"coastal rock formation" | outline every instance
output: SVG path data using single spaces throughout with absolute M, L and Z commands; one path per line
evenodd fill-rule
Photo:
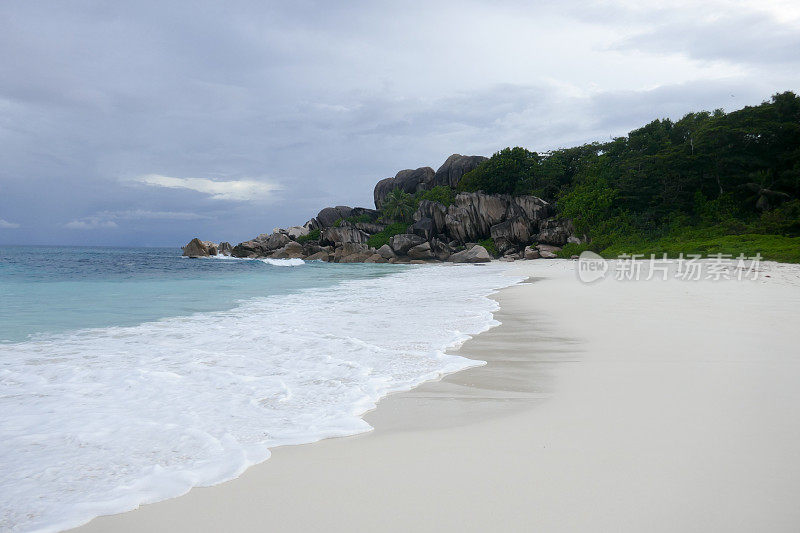
M 377 251 L 377 253 L 387 260 L 394 258 L 396 254 L 388 244 L 383 244 Z
M 327 207 L 321 210 L 315 219 L 321 228 L 326 228 L 334 226 L 337 221 L 341 219 L 345 219 L 350 216 L 353 209 L 347 206 L 338 206 L 334 207 Z
M 562 246 L 566 244 L 574 233 L 574 228 L 571 221 L 552 219 L 543 222 L 540 227 L 538 236 L 536 240 L 542 243 L 550 244 L 558 246 Z
M 305 256 L 304 252 L 303 247 L 299 242 L 291 241 L 273 253 L 270 257 L 277 259 L 300 258 Z
M 446 219 L 448 208 L 437 202 L 426 200 L 422 200 L 413 216 L 414 221 L 417 222 L 423 219 L 431 219 L 432 229 L 434 234 L 439 234 L 443 233 L 446 227 Z
M 315 261 L 315 260 L 328 262 L 332 259 L 329 253 L 325 251 L 320 251 L 310 255 L 305 258 L 306 261 Z
M 285 233 L 275 233 L 271 234 L 262 234 L 252 240 L 241 243 L 234 247 L 231 255 L 235 257 L 245 258 L 252 257 L 266 257 L 273 251 L 285 246 L 291 240 Z
M 213 255 L 217 255 L 217 248 L 215 243 L 208 241 L 201 241 L 197 238 L 193 238 L 187 245 L 183 247 L 183 251 L 182 255 L 188 257 L 192 258 L 205 257 Z
M 557 246 L 550 245 L 544 244 L 538 244 L 536 247 L 540 257 L 544 259 L 550 259 L 557 258 L 557 252 L 561 251 L 561 247 Z
M 296 240 L 298 237 L 307 235 L 310 231 L 308 227 L 304 226 L 294 226 L 286 229 L 286 231 L 288 236 L 292 239 Z
M 463 175 L 476 168 L 479 164 L 488 159 L 483 156 L 465 156 L 458 154 L 453 154 L 442 164 L 436 172 L 433 181 L 433 186 L 448 186 L 453 188 L 457 187 Z
M 468 249 L 451 255 L 448 260 L 454 263 L 477 263 L 488 262 L 492 259 L 489 253 L 483 246 L 475 245 Z
M 414 246 L 407 251 L 407 255 L 412 259 L 423 260 L 434 259 L 435 257 L 431 249 L 431 246 L 429 242 L 422 242 L 424 243 Z
M 434 235 L 433 221 L 430 218 L 424 217 L 418 220 L 408 228 L 409 232 L 421 237 L 427 241 Z
M 364 232 L 356 228 L 342 225 L 338 227 L 331 227 L 327 228 L 323 231 L 321 240 L 323 244 L 330 244 L 335 245 L 338 243 L 365 243 L 367 239 L 367 234 Z
M 524 258 L 529 260 L 538 259 L 540 258 L 540 254 L 539 252 L 535 247 L 531 246 L 527 246 L 524 251 Z
M 271 234 L 264 234 L 231 248 L 228 242 L 219 246 L 195 239 L 185 249 L 184 254 L 194 256 L 222 253 L 229 253 L 236 257 L 250 257 L 300 258 L 339 262 L 383 262 L 400 263 L 437 261 L 482 262 L 492 259 L 487 248 L 505 260 L 528 259 L 554 257 L 556 251 L 541 246 L 562 246 L 569 242 L 582 242 L 575 234 L 571 221 L 552 218 L 555 210 L 548 202 L 531 195 L 516 196 L 478 192 L 464 192 L 456 194 L 451 205 L 429 200 L 412 199 L 418 207 L 409 219 L 404 213 L 402 222 L 392 218 L 401 215 L 383 213 L 380 209 L 387 194 L 396 188 L 412 194 L 437 186 L 456 187 L 464 175 L 485 161 L 484 157 L 453 154 L 434 172 L 431 167 L 403 170 L 393 177 L 382 180 L 374 187 L 374 202 L 379 209 L 343 206 L 326 207 L 304 225 L 275 229 Z M 486 246 L 475 245 L 487 242 Z
M 396 255 L 406 255 L 408 251 L 413 247 L 422 244 L 426 239 L 414 234 L 400 234 L 393 236 L 390 240 L 389 245 Z
M 475 193 L 459 193 L 455 199 L 455 205 L 448 207 L 444 219 L 444 232 L 451 238 L 462 243 L 479 240 L 483 238 L 496 236 L 502 239 L 505 248 L 530 242 L 531 235 L 537 232 L 541 221 L 550 213 L 550 207 L 548 203 L 536 197 L 530 196 L 513 197 L 506 195 L 489 195 L 479 192 Z M 439 214 L 440 209 L 421 202 L 415 218 L 430 214 L 434 220 Z
M 375 251 L 364 244 L 356 243 L 345 243 L 338 247 L 337 246 L 334 256 L 334 261 L 341 263 L 352 263 L 363 262 L 368 258 L 375 254 Z
M 408 193 L 412 194 L 420 190 L 429 189 L 434 180 L 435 174 L 434 170 L 430 167 L 422 167 L 414 170 L 409 169 L 399 171 L 394 178 L 387 178 L 382 180 L 377 183 L 374 189 L 374 201 L 376 209 L 380 209 L 387 194 L 396 188 Z
M 229 242 L 225 241 L 219 243 L 218 249 L 218 253 L 222 255 L 230 256 L 232 252 L 233 247 L 232 246 Z

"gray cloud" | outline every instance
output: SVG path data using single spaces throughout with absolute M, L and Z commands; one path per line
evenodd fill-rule
M 239 241 L 280 225 L 302 224 L 324 206 L 343 203 L 371 205 L 373 183 L 403 168 L 438 165 L 453 152 L 488 154 L 511 144 L 542 150 L 621 135 L 654 118 L 719 107 L 732 109 L 759 102 L 775 92 L 797 87 L 799 76 L 787 51 L 798 45 L 791 21 L 780 21 L 760 7 L 734 8 L 732 4 L 690 9 L 621 2 L 521 2 L 361 3 L 233 1 L 225 4 L 145 1 L 118 5 L 86 0 L 75 2 L 21 2 L 0 4 L 0 198 L 0 217 L 20 227 L 0 233 L 0 243 L 39 243 L 179 245 L 194 237 Z
M 15 229 L 20 227 L 20 224 L 12 222 L 7 221 L 3 219 L 0 219 L 0 229 Z
M 708 61 L 724 61 L 738 64 L 769 65 L 797 68 L 800 64 L 800 25 L 793 22 L 780 23 L 768 13 L 715 13 L 704 16 L 696 13 L 678 18 L 669 18 L 648 30 L 629 37 L 616 44 L 614 48 L 621 50 L 635 50 L 659 54 L 681 53 L 696 59 Z

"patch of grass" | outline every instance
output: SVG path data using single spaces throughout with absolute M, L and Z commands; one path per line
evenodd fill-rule
M 677 257 L 681 254 L 698 254 L 704 256 L 721 254 L 729 254 L 736 257 L 743 253 L 748 258 L 760 253 L 764 260 L 792 263 L 800 263 L 800 237 L 791 237 L 779 235 L 754 234 L 728 235 L 714 235 L 711 230 L 689 230 L 654 240 L 640 240 L 614 244 L 601 251 L 600 255 L 611 258 L 624 254 L 654 254 L 659 257 L 665 253 L 670 257 Z
M 499 252 L 497 248 L 493 239 L 491 238 L 478 241 L 479 245 L 483 246 L 492 257 L 499 257 Z
M 395 223 L 388 226 L 385 229 L 378 233 L 374 234 L 368 238 L 367 245 L 373 248 L 379 248 L 385 244 L 388 244 L 390 239 L 395 235 L 405 233 L 408 227 L 408 224 L 400 222 L 402 223 Z
M 567 243 L 560 251 L 556 252 L 557 257 L 569 259 L 572 255 L 580 255 L 582 252 L 590 249 L 589 245 L 585 243 L 577 244 L 579 243 Z
M 309 242 L 315 242 L 319 241 L 321 234 L 320 229 L 315 229 L 310 231 L 305 235 L 299 236 L 296 241 L 302 244 Z

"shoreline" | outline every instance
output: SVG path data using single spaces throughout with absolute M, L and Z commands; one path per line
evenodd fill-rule
M 800 368 L 793 351 L 800 338 L 785 318 L 800 299 L 800 286 L 714 284 L 674 285 L 682 282 L 582 285 L 563 271 L 569 262 L 534 262 L 509 269 L 532 277 L 492 295 L 501 305 L 494 318 L 502 324 L 472 338 L 452 353 L 489 362 L 384 398 L 363 418 L 375 428 L 371 433 L 273 449 L 271 459 L 247 469 L 239 478 L 219 485 L 192 489 L 188 494 L 118 515 L 100 517 L 74 531 L 193 531 L 328 530 L 470 530 L 537 528 L 550 531 L 620 530 L 707 531 L 790 530 L 800 522 L 800 512 L 794 504 L 800 496 L 800 463 L 793 452 L 800 435 L 800 392 L 795 390 Z M 736 308 L 747 303 L 754 313 L 748 318 Z M 720 344 L 709 348 L 709 338 Z

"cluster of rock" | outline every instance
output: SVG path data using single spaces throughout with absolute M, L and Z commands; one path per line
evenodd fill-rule
M 215 244 L 194 239 L 184 248 L 184 255 L 195 257 L 228 253 L 234 257 L 319 260 L 332 262 L 415 263 L 446 261 L 461 263 L 488 262 L 493 258 L 479 241 L 491 239 L 498 252 L 505 260 L 551 258 L 566 242 L 580 242 L 570 222 L 553 218 L 554 210 L 548 202 L 534 196 L 489 195 L 481 192 L 456 194 L 454 205 L 446 206 L 437 202 L 422 200 L 413 216 L 413 221 L 403 233 L 392 236 L 387 243 L 375 249 L 368 244 L 370 237 L 385 230 L 388 224 L 380 219 L 380 209 L 387 194 L 396 188 L 412 193 L 441 185 L 455 187 L 465 173 L 473 169 L 487 158 L 454 154 L 435 172 L 429 167 L 399 171 L 395 177 L 379 181 L 374 190 L 375 209 L 343 206 L 327 207 L 302 226 L 278 228 L 232 247 L 227 243 Z
M 182 248 L 184 257 L 185 256 L 193 258 L 202 257 L 222 255 L 229 256 L 232 254 L 232 247 L 230 243 L 226 242 L 222 242 L 218 244 L 210 241 L 202 241 L 194 237 L 187 245 Z

